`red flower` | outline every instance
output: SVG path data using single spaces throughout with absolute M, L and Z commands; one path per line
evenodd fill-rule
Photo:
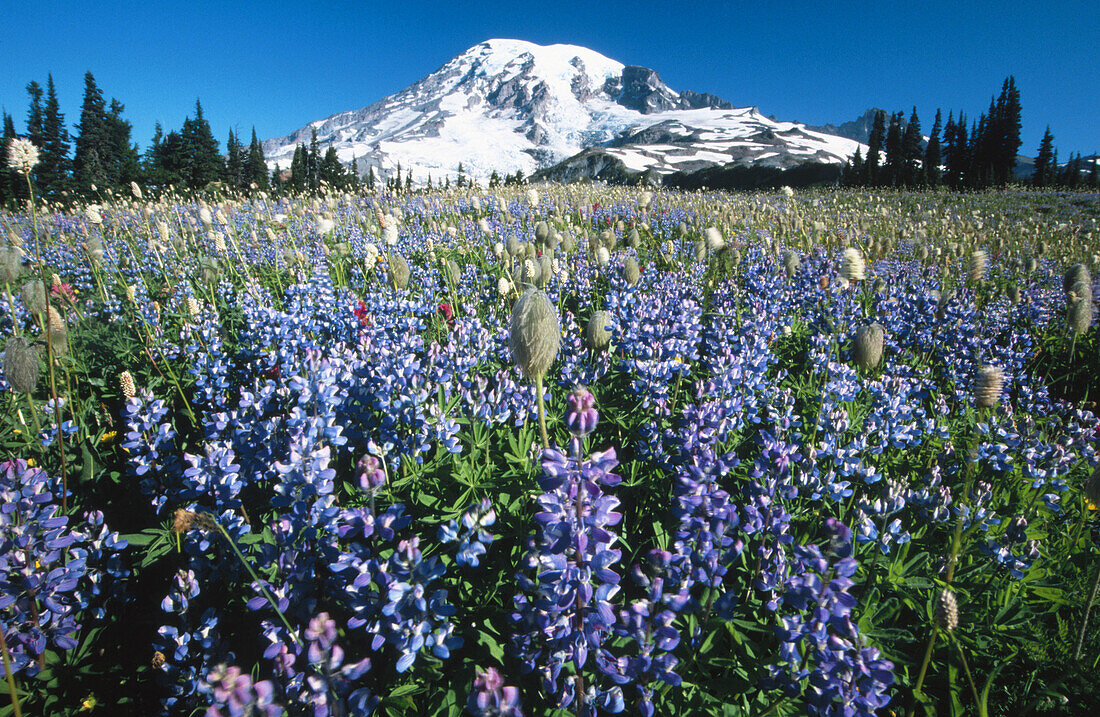
M 364 301 L 360 300 L 357 306 L 352 311 L 360 323 L 361 327 L 366 327 L 370 325 L 370 316 Z
M 454 322 L 454 316 L 452 308 L 449 303 L 443 302 L 438 305 L 438 310 L 449 326 L 452 326 Z
M 58 298 L 63 298 L 72 303 L 75 301 L 75 293 L 72 286 L 66 283 L 61 283 L 51 285 L 51 296 Z

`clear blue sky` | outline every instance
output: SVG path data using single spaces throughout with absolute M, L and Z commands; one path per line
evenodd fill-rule
M 584 45 L 619 61 L 653 67 L 672 88 L 712 92 L 739 106 L 754 105 L 767 115 L 817 124 L 850 120 L 872 105 L 907 112 L 915 105 L 927 132 L 937 108 L 963 110 L 976 119 L 1009 73 L 1015 75 L 1023 102 L 1023 154 L 1034 155 L 1045 126 L 1050 124 L 1060 156 L 1100 151 L 1100 1 L 876 2 L 584 2 L 521 0 L 506 3 L 440 2 L 159 2 L 3 0 L 0 17 L 3 30 L 0 102 L 23 130 L 27 108 L 26 83 L 53 75 L 69 126 L 78 122 L 84 71 L 91 70 L 106 97 L 122 100 L 140 148 L 147 147 L 157 119 L 168 129 L 179 129 L 198 97 L 222 147 L 231 127 L 247 141 L 253 124 L 261 139 L 281 135 L 332 113 L 362 107 L 419 79 L 475 43 L 495 37 Z

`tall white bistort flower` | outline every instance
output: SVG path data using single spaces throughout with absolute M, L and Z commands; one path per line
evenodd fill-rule
M 30 140 L 23 138 L 15 138 L 10 142 L 8 157 L 8 167 L 23 175 L 28 175 L 39 162 L 39 150 Z

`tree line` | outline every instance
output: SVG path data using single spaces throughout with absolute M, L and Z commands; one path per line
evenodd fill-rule
M 91 71 L 86 74 L 79 122 L 70 136 L 59 102 L 52 74 L 48 76 L 45 90 L 36 80 L 26 86 L 29 102 L 24 133 L 17 132 L 13 117 L 4 110 L 1 143 L 5 159 L 10 142 L 17 137 L 27 138 L 40 149 L 40 160 L 33 174 L 37 194 L 46 199 L 60 202 L 107 192 L 130 192 L 131 182 L 154 194 L 173 188 L 179 191 L 198 191 L 211 187 L 244 193 L 273 189 L 315 191 L 324 183 L 337 188 L 356 188 L 358 181 L 355 170 L 341 165 L 332 146 L 321 158 L 315 132 L 309 149 L 298 146 L 291 176 L 268 171 L 262 147 L 253 128 L 248 146 L 231 128 L 223 155 L 203 112 L 201 102 L 196 100 L 193 114 L 185 119 L 180 129 L 166 132 L 158 121 L 150 144 L 143 154 L 132 140 L 132 124 L 123 117 L 125 107 L 116 97 L 107 102 Z M 0 205 L 27 199 L 26 182 L 5 167 L 0 170 Z
M 229 190 L 245 192 L 269 188 L 269 179 L 263 151 L 254 129 L 247 148 L 231 129 L 224 157 L 203 113 L 200 100 L 196 101 L 193 115 L 186 117 L 181 128 L 166 133 L 158 121 L 151 143 L 143 154 L 132 140 L 132 124 L 122 116 L 126 106 L 115 97 L 107 102 L 91 71 L 84 76 L 84 94 L 74 136 L 70 136 L 59 103 L 52 74 L 48 76 L 45 91 L 36 80 L 26 86 L 29 100 L 24 134 L 17 133 L 13 117 L 4 110 L 2 141 L 5 157 L 10 141 L 18 136 L 28 139 L 40 149 L 40 161 L 32 174 L 38 195 L 57 202 L 107 192 L 129 192 L 132 182 L 154 194 L 172 187 L 181 191 L 202 190 L 214 182 Z M 27 198 L 26 184 L 5 168 L 0 174 L 0 204 Z
M 913 188 L 945 186 L 957 190 L 1002 186 L 1015 180 L 1017 158 L 1021 145 L 1022 105 L 1014 77 L 1004 79 L 1000 95 L 991 99 L 989 109 L 969 124 L 965 112 L 949 112 L 946 124 L 942 124 L 942 112 L 938 109 L 927 139 L 922 136 L 920 121 L 915 106 L 907 119 L 902 111 L 890 114 L 878 109 L 874 117 L 866 157 L 859 148 L 844 168 L 840 182 L 848 186 L 899 187 Z M 1035 169 L 1029 180 L 1035 186 L 1098 186 L 1096 158 L 1091 161 L 1091 171 L 1086 173 L 1084 158 L 1078 153 L 1060 169 L 1049 126 L 1038 150 Z

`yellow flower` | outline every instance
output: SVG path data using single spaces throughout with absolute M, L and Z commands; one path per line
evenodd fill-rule
M 27 467 L 31 468 L 35 467 L 36 463 L 36 461 L 32 458 L 27 458 L 26 461 Z
M 97 705 L 97 701 L 94 695 L 91 694 L 82 701 L 80 711 L 90 711 L 94 709 Z
M 1098 509 L 1098 504 L 1090 499 L 1086 498 L 1085 500 L 1086 508 L 1090 511 L 1094 511 Z
M 117 431 L 112 431 L 105 432 L 99 439 L 98 443 L 108 443 L 114 440 L 117 436 Z

